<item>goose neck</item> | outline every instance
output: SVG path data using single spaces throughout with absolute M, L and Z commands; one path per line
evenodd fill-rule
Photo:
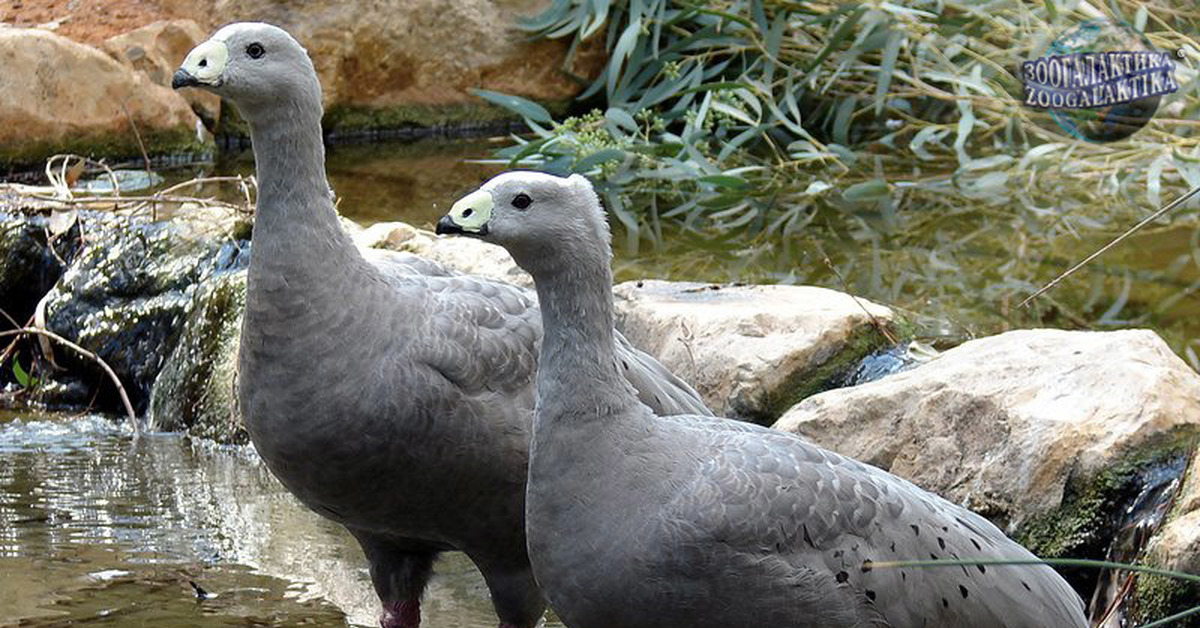
M 354 251 L 353 243 L 341 227 L 333 205 L 325 170 L 325 151 L 321 129 L 320 107 L 303 107 L 293 104 L 265 116 L 250 118 L 251 138 L 255 159 L 258 192 L 253 241 L 253 260 L 266 259 L 280 262 L 299 272 L 310 261 L 328 270 L 327 262 L 342 263 Z
M 620 414 L 614 410 L 639 403 L 622 374 L 616 360 L 613 321 L 612 277 L 607 255 L 593 259 L 572 259 L 570 263 L 546 263 L 548 272 L 533 271 L 543 319 L 544 334 L 537 378 L 537 390 L 539 402 L 539 420 L 561 416 L 583 417 Z

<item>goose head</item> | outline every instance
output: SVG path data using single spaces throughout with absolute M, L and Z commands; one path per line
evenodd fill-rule
M 305 49 L 284 29 L 265 23 L 245 22 L 226 25 L 190 51 L 172 78 L 172 87 L 176 89 L 187 87 L 198 88 L 218 95 L 234 104 L 242 115 L 250 120 L 263 115 L 280 115 L 280 105 L 291 105 L 297 108 L 321 108 L 321 90 L 314 67 Z
M 530 171 L 513 171 L 498 175 L 456 202 L 448 213 L 437 222 L 437 234 L 454 234 L 477 238 L 503 246 L 520 266 L 531 271 L 536 267 L 561 261 L 575 253 L 601 249 L 607 251 L 610 240 L 608 223 L 602 207 L 591 183 L 583 176 L 576 174 L 565 177 Z

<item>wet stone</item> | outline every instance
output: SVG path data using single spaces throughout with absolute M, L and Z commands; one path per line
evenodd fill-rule
M 224 443 L 246 443 L 248 439 L 238 412 L 235 393 L 236 361 L 246 289 L 246 271 L 240 270 L 215 274 L 196 289 L 189 314 L 180 337 L 153 385 L 149 411 L 149 426 L 155 430 L 186 431 L 190 434 Z
M 56 240 L 52 251 L 49 244 L 48 219 L 44 216 L 0 211 L 0 293 L 3 297 L 1 307 L 18 322 L 23 323 L 33 314 L 36 304 L 55 283 L 63 272 L 63 263 L 59 260 L 70 261 L 77 247 L 73 245 L 75 239 L 69 234 Z M 0 328 L 11 327 L 6 318 Z
M 155 223 L 98 213 L 81 215 L 83 242 L 79 253 L 45 299 L 46 327 L 96 353 L 114 369 L 139 412 L 146 408 L 152 384 L 174 344 L 182 324 L 190 311 L 197 283 L 221 268 L 219 263 L 236 264 L 239 257 L 219 254 L 228 244 L 224 237 L 191 228 L 184 222 Z M 100 373 L 95 365 L 61 349 L 56 352 L 56 361 L 73 373 Z M 106 386 L 100 389 L 111 397 L 114 393 Z

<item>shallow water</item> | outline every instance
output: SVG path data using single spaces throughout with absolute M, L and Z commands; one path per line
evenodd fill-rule
M 214 446 L 173 434 L 151 434 L 134 443 L 125 427 L 102 417 L 0 412 L 0 626 L 135 625 L 162 627 L 375 625 L 377 606 L 359 549 L 343 530 L 305 509 L 275 481 L 248 448 Z M 440 561 L 425 600 L 425 627 L 494 628 L 496 624 L 482 579 L 462 554 L 448 554 Z M 202 601 L 189 580 L 209 594 Z

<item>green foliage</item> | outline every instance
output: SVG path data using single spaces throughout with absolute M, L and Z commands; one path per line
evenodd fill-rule
M 32 390 L 36 388 L 38 384 L 38 379 L 27 373 L 21 366 L 18 360 L 14 358 L 12 364 L 12 371 L 15 379 L 18 385 L 27 390 Z
M 1200 183 L 1200 147 L 1187 121 L 1200 107 L 1194 79 L 1165 103 L 1175 121 L 1162 119 L 1131 141 L 1080 151 L 1038 112 L 1021 106 L 1018 70 L 1021 61 L 1038 56 L 1052 37 L 1089 15 L 1052 1 L 1038 6 L 1016 0 L 958 4 L 923 0 L 898 3 L 801 4 L 769 0 L 722 0 L 700 3 L 671 0 L 558 0 L 524 26 L 538 37 L 573 37 L 573 50 L 590 37 L 604 37 L 609 61 L 581 98 L 602 94 L 608 109 L 554 124 L 541 106 L 519 98 L 485 91 L 478 94 L 527 118 L 536 134 L 499 154 L 502 158 L 554 172 L 581 172 L 597 178 L 621 222 L 635 228 L 641 221 L 630 215 L 631 197 L 650 194 L 673 205 L 673 216 L 701 215 L 720 228 L 739 227 L 767 215 L 770 228 L 796 229 L 819 204 L 846 211 L 871 206 L 883 216 L 917 204 L 941 204 L 965 199 L 996 204 L 1022 196 L 1042 207 L 1058 196 L 1059 187 L 1023 189 L 1012 181 L 1058 166 L 1060 177 L 1086 177 L 1127 203 L 1141 187 L 1149 204 L 1160 203 L 1162 184 Z M 1151 11 L 1120 1 L 1099 9 L 1124 22 L 1126 9 L 1160 28 L 1147 34 L 1162 49 L 1195 43 L 1179 32 L 1192 32 L 1200 13 Z
M 526 114 L 533 134 L 516 138 L 496 156 L 515 166 L 589 175 L 634 250 L 645 239 L 661 246 L 662 233 L 740 233 L 741 256 L 777 256 L 781 236 L 823 256 L 822 241 L 870 249 L 856 258 L 838 249 L 828 255 L 862 294 L 953 320 L 955 306 L 995 314 L 992 329 L 1008 324 L 1115 325 L 1132 297 L 1120 288 L 1129 275 L 1094 278 L 1114 300 L 1104 304 L 1093 294 L 1070 299 L 1050 294 L 1016 320 L 1008 301 L 1026 295 L 1075 257 L 1080 235 L 1118 229 L 1200 181 L 1200 147 L 1195 120 L 1200 112 L 1199 43 L 1200 10 L 1116 0 L 1107 3 L 913 0 L 888 3 L 797 3 L 781 0 L 557 0 L 523 26 L 536 37 L 570 38 L 572 51 L 601 42 L 610 57 L 580 99 L 603 104 L 590 113 L 554 122 Z M 1044 113 L 1021 105 L 1020 62 L 1040 56 L 1059 33 L 1097 15 L 1138 26 L 1159 50 L 1191 50 L 1175 69 L 1181 90 L 1163 98 L 1156 117 L 1131 139 L 1091 145 L 1069 137 Z M 777 281 L 811 281 L 836 285 L 810 264 L 785 270 Z M 1191 279 L 1175 295 L 1159 297 L 1165 308 L 1194 292 Z M 521 114 L 531 103 L 512 100 L 506 105 L 493 96 L 488 100 Z M 1171 216 L 1197 224 L 1193 203 Z M 1176 337 L 1165 333 L 1183 353 L 1195 336 Z M 1163 261 L 1175 271 L 1200 262 Z M 979 262 L 984 252 L 1008 263 Z

